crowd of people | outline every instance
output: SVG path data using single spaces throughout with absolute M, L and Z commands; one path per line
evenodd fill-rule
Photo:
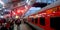
M 14 25 L 15 23 L 18 27 L 21 23 L 20 19 L 6 19 L 2 18 L 4 19 L 0 19 L 0 30 L 14 30 Z

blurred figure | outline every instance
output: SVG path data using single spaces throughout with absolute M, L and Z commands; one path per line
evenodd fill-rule
M 2 24 L 1 30 L 8 30 L 6 27 L 6 25 L 7 24 L 3 23 Z
M 10 30 L 13 30 L 14 28 L 14 22 L 11 18 L 10 20 Z
M 20 30 L 20 26 L 21 22 L 20 19 L 17 19 L 15 22 L 15 23 L 17 26 L 17 30 Z
M 20 19 L 17 19 L 15 22 L 15 23 L 18 27 L 21 23 Z

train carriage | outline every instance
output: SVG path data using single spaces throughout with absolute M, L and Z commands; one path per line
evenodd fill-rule
M 43 8 L 38 12 L 29 16 L 28 18 L 28 22 L 32 23 L 33 24 L 44 29 L 45 30 L 59 30 L 60 24 L 60 0 L 47 6 Z

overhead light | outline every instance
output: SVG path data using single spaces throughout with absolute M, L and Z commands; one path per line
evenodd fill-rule
M 27 8 L 29 7 L 25 6 L 26 9 L 29 9 Z
M 6 9 L 3 11 L 8 11 Z
M 28 1 L 30 0 L 26 0 L 26 3 L 30 2 Z
M 1 11 L 3 9 L 1 8 L 0 8 Z
M 19 18 L 19 16 L 14 17 L 17 18 Z
M 4 6 L 1 8 L 6 8 Z
M 3 16 L 0 16 L 0 18 L 3 18 Z
M 1 0 L 0 1 L 0 2 L 3 6 L 2 8 L 6 8 L 4 6 L 5 6 L 4 2 Z

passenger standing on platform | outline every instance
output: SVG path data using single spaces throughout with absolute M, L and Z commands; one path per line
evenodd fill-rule
M 20 19 L 17 19 L 15 22 L 15 23 L 17 26 L 17 30 L 20 30 L 20 26 L 21 22 Z
M 2 23 L 2 27 L 1 30 L 8 30 L 5 23 Z
M 10 26 L 10 22 L 7 22 L 6 27 L 8 30 L 9 30 Z
M 14 26 L 14 23 L 12 19 L 10 21 L 10 30 L 13 30 Z
M 17 19 L 15 22 L 15 24 L 19 26 L 21 23 L 20 19 Z

